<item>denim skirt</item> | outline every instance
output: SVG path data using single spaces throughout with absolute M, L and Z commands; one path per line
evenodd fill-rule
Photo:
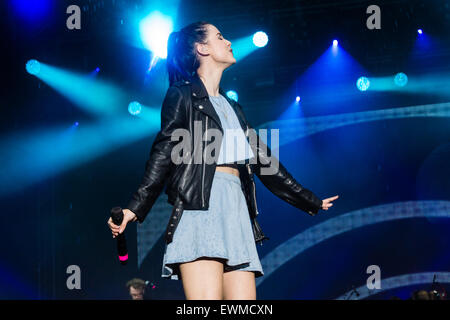
M 253 271 L 256 278 L 264 275 L 258 254 L 245 197 L 241 188 L 241 182 L 239 177 L 229 173 L 215 171 L 212 185 L 208 210 L 184 210 L 173 236 L 173 241 L 165 246 L 162 269 L 162 277 L 174 280 L 181 280 L 181 276 L 178 263 L 191 262 L 201 257 L 218 258 L 224 263 L 224 272 L 236 270 Z

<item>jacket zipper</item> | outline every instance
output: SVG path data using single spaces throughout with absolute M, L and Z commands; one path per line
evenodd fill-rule
M 206 116 L 206 124 L 205 139 L 206 137 L 205 146 L 205 150 L 203 150 L 203 158 L 202 175 L 202 206 L 205 207 L 204 200 L 204 186 L 205 168 L 205 160 L 206 144 L 208 139 L 207 138 L 208 120 L 208 116 Z
M 256 192 L 255 193 L 256 186 L 253 180 L 252 181 L 253 187 L 254 203 L 255 201 L 256 217 L 259 214 L 258 207 L 257 207 Z M 251 175 L 252 174 L 250 164 L 247 164 L 247 167 L 249 175 Z M 247 126 L 246 135 L 248 139 L 248 135 L 249 129 L 248 124 Z
M 254 188 L 253 186 L 253 189 L 254 197 L 256 212 L 256 217 L 259 213 L 257 205 L 257 201 L 255 192 L 256 186 L 253 181 Z
M 252 179 L 253 189 L 254 202 L 255 202 L 256 215 L 260 214 L 259 213 L 257 205 L 256 195 L 255 190 L 256 186 L 253 180 Z M 250 164 L 247 164 L 247 167 L 249 175 L 251 175 L 251 171 Z

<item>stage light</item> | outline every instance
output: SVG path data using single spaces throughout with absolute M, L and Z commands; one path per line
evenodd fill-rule
M 296 98 L 296 102 L 299 102 L 300 100 L 300 96 L 297 96 Z
M 395 74 L 394 82 L 397 86 L 402 87 L 403 87 L 407 84 L 408 80 L 408 78 L 406 74 L 402 72 Z
M 357 87 L 360 91 L 366 91 L 370 86 L 370 82 L 368 78 L 363 76 L 359 78 L 358 79 L 356 83 Z
M 79 125 L 79 122 L 75 122 L 74 125 L 77 126 Z
M 423 31 L 422 29 L 418 29 L 417 31 L 420 35 L 421 33 L 422 35 Z
M 333 46 L 336 47 L 338 46 L 338 40 L 334 39 L 336 40 L 333 40 Z
M 137 115 L 141 113 L 142 107 L 140 103 L 135 101 L 134 101 L 129 104 L 128 109 L 129 113 L 133 115 Z
M 236 92 L 232 90 L 228 90 L 230 91 L 226 91 L 228 92 L 226 93 L 229 98 L 237 102 L 238 100 L 238 96 L 237 92 Z
M 40 71 L 41 67 L 40 68 L 40 64 L 37 60 L 31 59 L 26 64 L 26 68 L 27 72 L 33 75 L 37 75 Z
M 94 78 L 97 76 L 100 70 L 100 69 L 101 68 L 97 67 L 89 73 L 89 77 Z
M 167 56 L 167 41 L 170 34 L 173 28 L 172 21 L 169 17 L 164 15 L 157 11 L 156 11 L 141 20 L 139 27 L 140 31 L 141 39 L 145 47 L 153 52 L 155 56 L 165 59 Z
M 16 14 L 22 19 L 30 23 L 36 23 L 44 19 L 48 18 L 48 16 L 51 12 L 54 5 L 54 0 L 41 0 L 37 1 L 23 0 L 15 0 L 13 1 L 8 1 L 12 3 L 12 7 Z M 33 26 L 32 24 L 29 26 Z
M 259 47 L 263 47 L 267 45 L 268 41 L 268 37 L 266 33 L 261 31 L 259 31 L 255 33 L 253 37 L 253 42 L 255 46 Z

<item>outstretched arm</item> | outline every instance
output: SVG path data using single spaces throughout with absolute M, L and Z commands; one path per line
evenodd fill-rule
M 306 212 L 311 215 L 317 214 L 323 203 L 321 199 L 316 196 L 313 192 L 303 186 L 291 175 L 280 161 L 276 157 L 271 155 L 271 151 L 269 148 L 258 136 L 257 143 L 257 152 L 258 156 L 257 163 L 252 165 L 252 170 L 258 177 L 261 181 L 270 191 L 281 199 L 301 210 Z
M 171 153 L 173 146 L 177 141 L 171 141 L 171 134 L 175 129 L 183 127 L 186 122 L 186 111 L 181 90 L 175 86 L 170 86 L 167 92 L 162 105 L 161 114 L 161 128 L 156 137 L 151 148 L 150 154 L 145 166 L 145 173 L 141 183 L 136 191 L 132 196 L 127 208 L 136 214 L 138 221 L 142 223 L 161 192 L 164 186 L 167 177 L 173 164 L 171 160 Z
M 276 157 L 271 155 L 272 153 L 270 149 L 261 139 L 254 128 L 250 124 L 246 118 L 241 106 L 236 102 L 237 108 L 247 125 L 250 131 L 249 136 L 253 135 L 257 139 L 250 139 L 252 149 L 257 158 L 255 163 L 250 162 L 251 169 L 258 177 L 261 181 L 270 191 L 281 199 L 301 210 L 306 212 L 311 215 L 317 214 L 319 209 L 323 208 L 324 202 L 311 191 L 303 186 L 298 182 L 294 178 L 287 170 L 284 166 Z

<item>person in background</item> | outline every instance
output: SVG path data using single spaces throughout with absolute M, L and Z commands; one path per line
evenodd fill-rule
M 129 291 L 129 295 L 131 296 L 132 300 L 144 300 L 146 285 L 145 281 L 139 278 L 134 278 L 132 279 L 126 283 L 126 286 Z
M 412 293 L 412 300 L 430 300 L 430 298 L 429 293 L 425 290 L 417 290 Z

